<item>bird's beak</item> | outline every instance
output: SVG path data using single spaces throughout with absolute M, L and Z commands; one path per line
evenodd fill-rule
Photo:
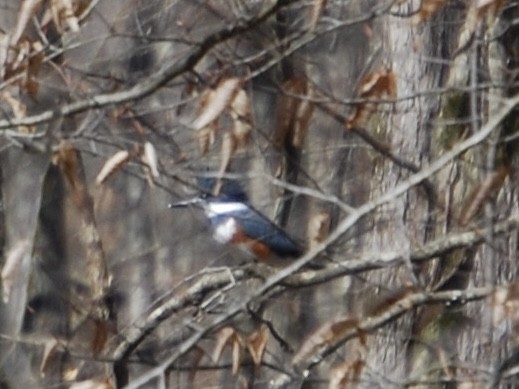
M 201 202 L 202 201 L 199 197 L 195 197 L 195 198 L 190 199 L 174 203 L 170 203 L 168 206 L 168 208 L 176 208 L 187 207 L 191 205 L 195 205 Z

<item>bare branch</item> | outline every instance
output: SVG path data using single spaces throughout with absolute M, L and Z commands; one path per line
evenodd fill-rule
M 340 337 L 325 345 L 318 350 L 305 361 L 295 368 L 303 373 L 301 374 L 305 375 L 304 371 L 314 366 L 339 347 L 349 340 L 364 334 L 371 332 L 380 328 L 404 314 L 419 306 L 427 304 L 442 303 L 449 305 L 454 304 L 464 304 L 471 301 L 480 300 L 485 298 L 495 291 L 495 287 L 483 287 L 464 290 L 457 290 L 438 292 L 435 293 L 423 292 L 414 293 L 400 300 L 387 309 L 380 314 L 362 319 L 359 321 L 357 326 L 347 331 Z M 288 376 L 282 377 L 283 382 L 276 382 L 276 388 L 286 383 Z
M 343 235 L 363 217 L 382 205 L 392 201 L 437 172 L 454 159 L 469 149 L 484 141 L 489 135 L 501 122 L 504 118 L 519 102 L 519 96 L 502 101 L 504 106 L 490 118 L 480 131 L 454 147 L 433 163 L 376 199 L 366 203 L 347 216 L 330 235 L 327 239 L 293 263 L 266 279 L 263 285 L 233 305 L 228 308 L 226 312 L 214 318 L 210 324 L 197 331 L 178 347 L 172 355 L 164 360 L 158 365 L 130 383 L 127 388 L 136 388 L 163 374 L 177 359 L 188 351 L 201 339 L 207 334 L 241 312 L 245 310 L 251 302 L 267 293 L 271 289 L 280 284 L 323 252 Z M 428 294 L 418 294 L 415 300 L 409 300 L 414 304 L 436 301 L 460 300 L 464 296 L 468 299 L 480 298 L 486 296 L 492 289 L 485 289 L 474 293 L 475 297 L 471 297 L 470 292 L 455 291 L 438 295 L 437 299 Z M 367 326 L 383 325 L 390 319 L 385 316 L 374 322 L 368 321 Z M 406 311 L 398 306 L 390 317 L 396 317 Z
M 400 251 L 381 253 L 371 253 L 355 258 L 344 259 L 343 261 L 327 265 L 324 269 L 316 270 L 308 270 L 301 273 L 294 274 L 286 279 L 282 284 L 292 287 L 306 287 L 315 284 L 319 284 L 344 275 L 358 274 L 372 270 L 384 268 L 400 264 L 408 257 L 413 264 L 418 264 L 438 257 L 459 248 L 474 246 L 485 242 L 487 234 L 484 228 L 477 228 L 470 231 L 449 234 L 428 243 L 422 247 L 414 250 L 410 253 L 406 250 Z M 496 224 L 492 226 L 492 233 L 495 235 L 506 234 L 519 229 L 519 217 L 512 217 L 504 221 Z
M 223 29 L 209 36 L 200 44 L 192 46 L 179 61 L 164 66 L 141 82 L 126 90 L 114 93 L 102 94 L 61 106 L 54 110 L 48 110 L 39 114 L 11 120 L 0 120 L 0 130 L 19 126 L 28 126 L 44 123 L 57 117 L 70 116 L 91 109 L 98 109 L 109 106 L 143 98 L 151 94 L 186 71 L 193 69 L 196 65 L 214 46 L 253 28 L 265 21 L 281 9 L 299 0 L 278 0 L 273 6 L 260 15 L 240 22 L 232 26 Z
M 231 272 L 227 269 L 217 273 L 205 274 L 191 286 L 182 294 L 173 296 L 153 310 L 151 313 L 121 333 L 121 337 L 116 339 L 112 344 L 110 353 L 110 357 L 117 361 L 128 357 L 146 336 L 150 333 L 162 322 L 176 312 L 201 300 L 206 294 L 228 285 L 243 278 L 249 273 L 242 269 L 236 269 Z

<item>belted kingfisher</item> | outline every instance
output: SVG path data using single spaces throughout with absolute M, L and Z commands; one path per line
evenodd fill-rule
M 199 196 L 185 201 L 169 204 L 169 208 L 186 207 L 191 205 L 201 207 L 211 224 L 214 239 L 222 244 L 231 244 L 236 245 L 259 260 L 269 260 L 273 255 L 281 259 L 298 257 L 304 253 L 301 246 L 286 233 L 272 222 L 265 216 L 250 205 L 246 194 L 238 183 L 226 180 L 222 186 L 221 194 L 213 195 L 209 192 L 204 192 Z

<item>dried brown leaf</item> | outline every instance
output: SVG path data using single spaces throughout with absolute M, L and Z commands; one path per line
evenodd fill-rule
M 197 131 L 197 137 L 199 145 L 200 153 L 203 155 L 207 153 L 209 149 L 215 142 L 217 126 L 216 122 L 214 122 Z
M 235 120 L 233 123 L 232 133 L 236 146 L 236 151 L 242 152 L 246 150 L 247 144 L 251 133 L 252 127 L 249 123 L 242 120 Z
M 249 98 L 246 92 L 241 88 L 236 94 L 231 104 L 231 116 L 233 120 L 233 124 L 232 133 L 235 140 L 237 150 L 245 150 L 252 128 L 251 123 L 251 110 Z
M 42 5 L 42 0 L 23 0 L 19 11 L 16 26 L 11 38 L 11 45 L 16 46 L 23 34 L 25 30 L 27 25 L 38 9 Z
M 332 368 L 330 372 L 330 379 L 328 389 L 344 389 L 350 387 L 352 383 L 358 382 L 360 375 L 362 371 L 365 366 L 365 361 L 358 359 L 352 362 L 345 362 L 338 365 Z
M 223 327 L 218 333 L 216 337 L 216 343 L 215 347 L 213 351 L 212 358 L 214 362 L 218 362 L 223 352 L 224 348 L 228 345 L 230 345 L 232 352 L 232 374 L 235 375 L 238 373 L 240 367 L 241 361 L 244 342 L 241 336 L 234 328 L 230 327 Z
M 105 321 L 95 320 L 94 323 L 94 333 L 91 342 L 91 349 L 94 356 L 99 355 L 103 349 L 110 334 L 109 323 Z
M 368 74 L 361 82 L 357 90 L 358 96 L 363 99 L 378 99 L 387 96 L 395 99 L 397 93 L 396 78 L 394 72 L 388 69 L 382 69 L 382 70 Z M 349 116 L 347 120 L 346 127 L 347 129 L 356 128 L 364 128 L 369 118 L 376 108 L 376 102 L 368 101 L 364 101 L 355 105 L 353 111 Z
M 302 148 L 304 144 L 304 140 L 306 139 L 306 130 L 308 129 L 313 112 L 314 106 L 312 102 L 308 99 L 304 99 L 299 102 L 299 104 L 297 108 L 292 138 L 292 144 L 297 148 Z M 310 97 L 311 93 L 307 91 L 307 95 Z
M 9 79 L 13 85 L 18 85 L 27 91 L 30 95 L 34 97 L 38 90 L 37 76 L 39 72 L 44 59 L 44 54 L 43 46 L 39 41 L 31 42 L 23 37 L 16 45 L 10 45 L 7 41 L 8 47 L 0 47 L 0 58 L 1 74 L 3 79 Z M 5 36 L 1 39 L 0 44 L 3 46 L 6 42 Z
M 73 381 L 76 379 L 79 373 L 79 368 L 76 366 L 72 366 L 70 367 L 66 367 L 64 371 L 63 372 L 63 379 L 68 382 Z
M 197 130 L 201 130 L 210 124 L 218 118 L 230 104 L 242 82 L 241 78 L 228 78 L 223 80 L 217 85 L 216 89 L 210 91 L 204 94 L 202 107 L 202 111 L 192 124 L 193 129 Z
M 26 72 L 28 65 L 28 61 L 30 57 L 31 43 L 26 39 L 22 39 L 13 49 L 13 55 L 10 59 L 9 70 L 6 76 L 8 78 L 18 73 Z
M 502 326 L 506 328 L 513 328 L 516 335 L 519 334 L 519 283 L 513 283 L 508 286 L 504 286 L 497 288 L 490 298 L 489 303 L 493 309 L 493 322 L 495 326 Z
M 4 93 L 0 93 L 0 98 L 4 100 L 11 108 L 12 111 L 15 118 L 20 119 L 27 117 L 27 106 L 21 101 L 15 98 L 7 92 L 2 92 Z M 20 126 L 18 127 L 21 132 L 30 133 L 34 132 L 34 128 L 27 126 Z
M 234 117 L 239 118 L 248 118 L 251 113 L 250 105 L 250 101 L 248 96 L 244 89 L 239 89 L 235 95 L 231 103 L 231 113 Z
M 420 11 L 414 16 L 413 21 L 414 24 L 418 24 L 427 20 L 434 14 L 440 10 L 447 2 L 447 0 L 422 0 L 421 7 Z
M 4 265 L 0 275 L 2 283 L 2 299 L 5 304 L 9 303 L 10 298 L 13 294 L 16 286 L 25 287 L 24 283 L 19 282 L 21 279 L 26 278 L 30 269 L 28 265 L 29 262 L 26 257 L 31 255 L 31 245 L 29 241 L 25 240 L 20 240 L 10 249 L 6 256 Z
M 305 340 L 298 351 L 293 358 L 293 363 L 298 364 L 306 360 L 322 348 L 331 344 L 348 331 L 357 329 L 358 319 L 346 315 L 329 321 L 322 325 Z
M 482 17 L 486 15 L 490 15 L 494 17 L 498 15 L 506 1 L 504 0 L 475 0 L 475 5 L 478 17 Z
M 149 168 L 152 176 L 156 178 L 158 178 L 160 174 L 158 168 L 158 158 L 156 150 L 154 146 L 149 142 L 145 142 L 144 147 L 143 160 Z
M 42 359 L 40 365 L 40 374 L 44 377 L 46 372 L 54 357 L 58 348 L 59 344 L 58 340 L 55 338 L 50 338 L 45 340 L 43 354 Z
M 214 362 L 218 362 L 222 354 L 225 347 L 236 335 L 235 330 L 231 327 L 224 327 L 220 330 L 219 330 L 216 336 L 216 343 L 212 355 L 212 359 Z
M 109 309 L 105 304 L 105 298 L 111 279 L 107 269 L 104 252 L 95 219 L 93 201 L 88 191 L 84 166 L 80 152 L 73 145 L 63 140 L 54 158 L 70 185 L 68 189 L 71 194 L 72 201 L 78 212 L 81 225 L 77 235 L 86 249 L 84 261 L 85 267 L 84 279 L 88 282 L 89 290 L 89 297 L 92 303 L 87 307 L 83 313 L 93 319 L 104 321 L 108 316 Z
M 306 132 L 313 109 L 312 105 L 306 97 L 310 95 L 308 80 L 300 78 L 287 80 L 283 85 L 283 94 L 278 105 L 277 114 L 277 123 L 273 138 L 273 143 L 275 147 L 280 148 L 288 142 L 294 146 L 301 147 L 305 138 Z
M 65 29 L 65 25 L 70 30 L 74 32 L 78 32 L 80 28 L 79 27 L 79 21 L 76 16 L 77 6 L 77 2 L 72 3 L 72 0 L 51 0 L 50 5 L 53 21 L 56 27 L 59 32 L 63 32 Z
M 4 80 L 6 73 L 6 68 L 9 61 L 8 58 L 9 58 L 10 42 L 11 38 L 10 35 L 2 31 L 0 31 L 0 80 Z
M 132 122 L 132 123 L 135 128 L 137 133 L 142 135 L 146 134 L 144 133 L 146 132 L 144 127 L 140 120 L 133 119 Z M 130 109 L 125 109 L 125 114 L 128 114 L 132 116 L 138 116 L 136 112 Z
M 280 99 L 277 111 L 277 123 L 273 139 L 273 143 L 277 148 L 281 148 L 285 144 L 286 140 L 290 138 L 293 127 L 294 118 L 296 114 L 298 106 L 298 99 L 292 95 L 303 95 L 306 90 L 306 84 L 305 80 L 297 78 L 299 79 L 291 79 L 286 81 L 282 86 L 283 94 Z
M 45 54 L 43 50 L 43 45 L 39 42 L 34 42 L 32 48 L 32 54 L 29 60 L 29 65 L 27 69 L 27 79 L 25 83 L 25 88 L 30 96 L 35 97 L 37 93 L 39 88 L 39 84 L 37 80 L 37 76 L 40 70 L 43 63 L 44 58 Z
M 242 344 L 241 337 L 237 334 L 233 337 L 232 344 L 232 372 L 233 376 L 238 374 L 241 362 L 242 354 Z
M 396 82 L 394 73 L 388 69 L 383 69 L 383 70 L 376 72 L 368 74 L 363 80 L 359 86 L 358 91 L 361 97 L 379 97 L 385 95 L 395 97 L 396 93 Z
M 97 176 L 95 181 L 96 185 L 100 185 L 104 183 L 108 178 L 121 168 L 129 161 L 130 157 L 130 153 L 126 150 L 120 150 L 107 160 L 101 169 Z
M 269 337 L 269 333 L 268 329 L 266 325 L 262 325 L 260 328 L 249 335 L 246 340 L 246 345 L 255 365 L 259 366 L 261 363 L 267 342 Z
M 310 19 L 309 26 L 310 31 L 314 31 L 317 25 L 318 21 L 322 14 L 327 2 L 327 0 L 314 0 L 311 9 Z
M 309 219 L 307 231 L 307 239 L 310 250 L 320 243 L 328 236 L 330 224 L 330 214 L 327 212 L 320 212 L 312 215 Z
M 16 118 L 23 118 L 26 116 L 27 108 L 25 104 L 24 104 L 19 100 L 15 98 L 10 94 L 7 92 L 3 92 L 0 96 L 1 96 L 3 100 L 9 104 L 13 113 Z
M 62 142 L 58 150 L 53 157 L 53 163 L 59 166 L 63 174 L 72 188 L 76 188 L 81 185 L 77 180 L 76 172 L 77 168 L 77 158 L 76 151 L 71 144 L 66 142 Z

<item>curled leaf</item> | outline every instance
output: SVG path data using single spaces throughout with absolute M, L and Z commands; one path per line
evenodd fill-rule
M 255 365 L 259 366 L 261 363 L 265 349 L 269 336 L 268 329 L 266 325 L 262 325 L 260 328 L 249 335 L 246 340 L 246 345 Z
M 215 143 L 217 126 L 216 122 L 214 122 L 197 131 L 197 137 L 200 151 L 202 155 L 206 154 L 211 146 Z
M 50 365 L 58 347 L 59 343 L 56 338 L 50 338 L 45 340 L 43 354 L 42 359 L 40 365 L 40 375 L 44 376 Z
M 330 214 L 327 212 L 321 212 L 311 215 L 308 224 L 307 233 L 307 237 L 308 245 L 310 249 L 314 247 L 323 241 L 327 236 L 329 231 L 330 223 Z
M 236 148 L 239 150 L 244 150 L 250 134 L 252 130 L 251 122 L 251 111 L 249 98 L 246 92 L 242 89 L 239 89 L 231 104 L 231 116 L 233 120 L 232 134 L 236 143 Z
M 62 141 L 58 150 L 53 156 L 53 163 L 59 166 L 65 177 L 72 188 L 77 188 L 81 186 L 77 176 L 77 152 L 75 148 L 69 143 L 65 141 Z
M 160 175 L 158 168 L 158 158 L 157 153 L 155 148 L 150 142 L 146 142 L 144 145 L 144 149 L 143 160 L 149 168 L 152 176 L 156 178 Z
M 232 339 L 236 334 L 235 330 L 231 327 L 223 327 L 218 333 L 216 337 L 216 344 L 213 351 L 212 358 L 213 362 L 218 362 L 223 352 L 223 350 L 228 343 L 232 341 Z
M 16 26 L 11 38 L 11 45 L 15 46 L 17 44 L 24 33 L 26 27 L 40 6 L 43 0 L 24 0 L 21 2 L 20 9 L 18 15 Z
M 71 31 L 75 32 L 79 31 L 79 21 L 75 13 L 78 11 L 78 2 L 73 3 L 72 0 L 51 0 L 50 4 L 50 8 L 52 13 L 52 17 L 55 25 L 58 31 L 62 32 L 65 30 L 64 26 L 68 27 Z
M 493 324 L 498 327 L 505 328 L 512 328 L 516 335 L 519 334 L 519 283 L 513 283 L 509 285 L 497 288 L 490 298 L 490 304 L 493 309 Z
M 244 341 L 241 335 L 233 328 L 228 326 L 221 329 L 218 333 L 216 337 L 216 344 L 212 356 L 213 361 L 217 362 L 221 357 L 224 349 L 228 344 L 231 348 L 232 352 L 232 374 L 235 375 L 238 373 L 240 367 L 242 356 L 243 349 L 244 345 Z
M 105 162 L 105 163 L 98 174 L 95 181 L 97 185 L 101 185 L 112 175 L 128 162 L 130 158 L 130 154 L 127 150 L 122 150 L 117 152 Z
M 303 147 L 306 136 L 306 130 L 308 129 L 312 115 L 314 106 L 308 98 L 300 101 L 300 102 L 297 108 L 294 122 L 294 126 L 292 138 L 292 143 L 295 147 L 299 148 Z M 310 96 L 310 91 L 308 91 L 306 95 Z
M 6 76 L 6 71 L 7 65 L 9 61 L 10 45 L 10 35 L 0 30 L 0 80 L 4 80 L 5 74 Z
M 377 99 L 385 96 L 396 97 L 397 91 L 395 74 L 390 69 L 385 69 L 369 74 L 364 78 L 357 89 L 357 93 L 359 97 L 367 100 L 356 104 L 347 120 L 346 125 L 346 129 L 365 127 L 367 121 L 376 108 L 376 102 L 368 100 Z
M 234 336 L 232 342 L 232 373 L 233 375 L 237 375 L 240 367 L 242 355 L 242 346 L 241 337 L 237 336 Z
M 498 14 L 501 9 L 506 2 L 505 0 L 475 0 L 475 4 L 478 16 L 482 17 L 487 14 L 490 14 L 494 16 Z
M 27 113 L 27 106 L 21 101 L 15 98 L 8 92 L 4 92 L 0 94 L 0 98 L 2 99 L 10 106 L 15 118 L 20 119 L 26 117 Z M 19 129 L 21 132 L 30 133 L 34 132 L 34 128 L 26 126 L 20 126 Z
M 206 92 L 203 97 L 202 110 L 200 114 L 192 124 L 193 129 L 197 130 L 201 130 L 217 119 L 222 114 L 234 97 L 236 92 L 241 84 L 241 78 L 228 78 L 223 80 L 217 85 L 216 89 Z

